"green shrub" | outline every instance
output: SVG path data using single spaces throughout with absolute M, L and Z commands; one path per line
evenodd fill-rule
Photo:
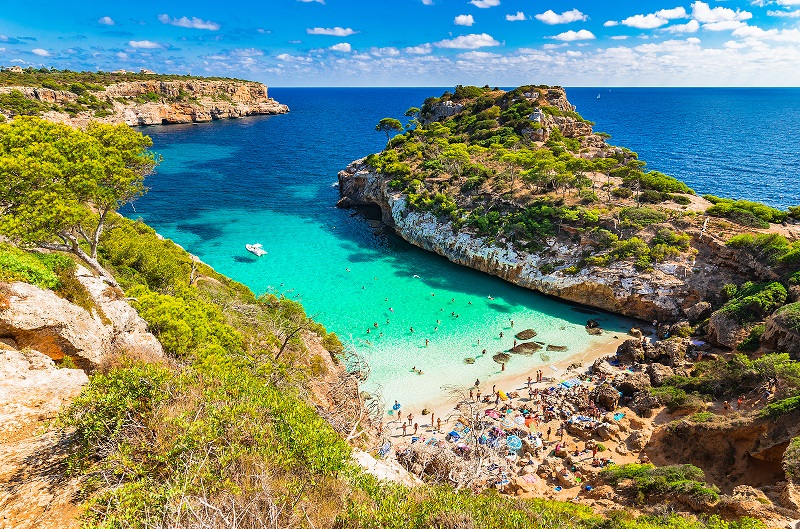
M 20 115 L 39 115 L 43 112 L 50 110 L 49 106 L 36 100 L 28 99 L 20 90 L 12 90 L 8 93 L 0 93 L 0 108 L 8 112 L 13 116 Z
M 784 286 L 777 282 L 756 284 L 751 282 L 747 282 L 739 287 L 732 299 L 725 304 L 720 311 L 733 317 L 741 324 L 761 320 L 783 305 L 787 297 L 787 292 Z
M 616 187 L 610 192 L 616 197 L 625 199 L 633 197 L 633 192 L 630 188 L 626 187 Z
M 737 200 L 721 198 L 711 195 L 704 195 L 704 198 L 715 204 L 706 210 L 706 214 L 714 216 L 727 218 L 742 225 L 760 228 L 768 228 L 770 222 L 775 223 L 781 223 L 787 218 L 788 213 L 761 203 L 744 200 Z
M 74 263 L 69 258 L 58 255 L 49 255 L 34 253 L 30 253 L 7 244 L 0 244 L 0 281 L 20 281 L 32 284 L 44 289 L 56 289 L 60 284 L 59 276 L 55 271 L 56 266 L 65 260 L 71 262 L 74 269 Z
M 780 315 L 781 317 L 782 324 L 795 331 L 800 331 L 800 302 L 796 302 L 785 305 L 778 310 L 776 314 Z
M 789 413 L 800 411 L 800 395 L 787 398 L 769 404 L 760 411 L 760 416 L 765 417 L 776 418 Z
M 695 194 L 685 183 L 657 171 L 650 171 L 642 173 L 641 172 L 623 179 L 623 184 L 630 185 L 635 182 L 639 184 L 643 190 L 651 190 L 662 193 L 674 193 Z
M 668 218 L 667 214 L 659 210 L 646 207 L 629 207 L 620 209 L 620 218 L 624 226 L 643 227 L 654 224 L 665 222 Z
M 737 349 L 746 352 L 756 352 L 760 347 L 760 341 L 765 329 L 765 324 L 760 324 L 753 327 L 750 331 L 748 337 L 738 344 Z
M 661 387 L 653 388 L 648 389 L 654 396 L 658 398 L 662 405 L 666 406 L 670 412 L 674 412 L 679 409 L 698 410 L 705 408 L 705 398 L 697 392 L 689 392 L 666 381 Z
M 689 419 L 691 422 L 700 423 L 708 422 L 713 420 L 717 416 L 713 412 L 705 411 L 694 413 Z
M 714 486 L 702 482 L 704 475 L 702 470 L 692 465 L 676 465 L 660 467 L 656 467 L 650 464 L 626 464 L 618 466 L 610 466 L 601 471 L 600 476 L 603 480 L 615 486 L 626 480 L 631 480 L 640 500 L 651 494 L 672 494 L 681 493 L 688 494 L 696 499 L 709 502 L 716 502 L 719 498 L 719 490 Z
M 783 459 L 783 467 L 786 475 L 796 480 L 800 477 L 800 437 L 794 437 L 791 441 L 784 454 Z
M 691 199 L 688 197 L 684 195 L 678 194 L 673 194 L 669 196 L 669 199 L 676 203 L 680 205 L 688 205 L 691 203 Z
M 800 265 L 800 242 L 795 241 L 791 243 L 783 236 L 775 233 L 770 233 L 766 234 L 743 234 L 732 237 L 726 244 L 733 248 L 743 249 L 754 255 L 756 258 L 769 264 L 791 269 Z

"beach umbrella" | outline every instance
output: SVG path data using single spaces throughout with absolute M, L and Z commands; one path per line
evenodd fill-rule
M 520 416 L 518 416 L 514 418 L 514 422 L 519 425 L 523 425 L 525 422 L 525 421 L 524 417 Z
M 401 407 L 399 403 L 395 403 L 392 408 L 392 409 L 396 411 L 400 409 Z
M 514 421 L 509 418 L 507 418 L 502 421 L 502 426 L 506 428 L 510 428 L 514 426 Z
M 519 450 L 522 446 L 522 441 L 519 437 L 515 435 L 510 435 L 506 440 L 507 447 L 513 450 Z
M 528 427 L 532 427 L 530 426 L 535 424 L 535 419 L 533 418 L 528 418 L 524 420 L 524 424 Z

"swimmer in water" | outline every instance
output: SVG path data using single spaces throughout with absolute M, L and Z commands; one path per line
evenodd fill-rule
M 413 333 L 414 331 L 413 327 L 410 327 L 410 332 Z
M 347 270 L 345 271 L 350 272 L 350 269 L 348 268 L 345 269 Z
M 495 299 L 491 296 L 487 296 L 487 297 L 489 300 L 493 300 Z
M 426 347 L 428 346 L 429 342 L 429 341 L 426 337 L 425 342 Z
M 392 307 L 391 307 L 389 308 L 390 312 L 392 312 L 393 314 L 394 310 Z
M 367 330 L 367 334 L 368 334 L 372 331 L 371 330 L 369 327 Z
M 374 322 L 374 327 L 378 328 L 376 327 L 378 327 L 378 323 L 376 322 Z

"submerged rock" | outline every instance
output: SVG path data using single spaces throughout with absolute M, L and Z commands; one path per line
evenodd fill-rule
M 536 336 L 537 336 L 537 332 L 535 330 L 531 329 L 526 329 L 516 334 L 515 337 L 519 340 L 528 340 Z

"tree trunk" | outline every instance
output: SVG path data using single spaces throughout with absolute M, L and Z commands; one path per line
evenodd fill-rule
M 83 251 L 75 240 L 70 237 L 60 236 L 64 239 L 70 241 L 71 244 L 58 244 L 42 242 L 38 243 L 39 247 L 55 251 L 61 251 L 71 253 L 78 257 L 94 271 L 100 275 L 110 286 L 117 288 L 121 288 L 117 281 L 107 270 L 103 268 L 97 260 L 93 258 Z

